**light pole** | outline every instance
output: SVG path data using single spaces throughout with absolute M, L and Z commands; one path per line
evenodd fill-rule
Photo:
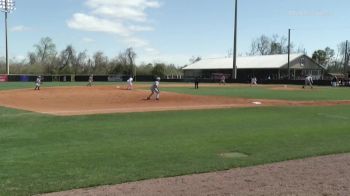
M 234 22 L 235 20 L 234 29 L 234 38 L 233 55 L 233 66 L 232 79 L 237 79 L 237 14 L 238 16 L 237 12 L 238 8 L 237 9 L 238 4 L 238 0 L 235 0 L 235 17 Z
M 8 76 L 9 74 L 9 68 L 8 51 L 8 42 L 7 19 L 7 14 L 15 10 L 15 0 L 0 0 L 0 10 L 5 13 L 5 36 L 6 54 L 6 72 Z
M 291 37 L 291 29 L 288 29 L 288 80 L 292 79 L 290 77 L 290 59 L 291 47 L 290 43 Z
M 345 51 L 344 66 L 344 74 L 347 75 L 347 69 L 349 60 L 348 47 L 348 40 L 346 40 L 345 47 Z

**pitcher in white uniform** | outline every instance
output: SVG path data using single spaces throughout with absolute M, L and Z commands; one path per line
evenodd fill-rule
M 128 90 L 132 90 L 133 84 L 133 79 L 131 76 L 127 81 L 128 86 L 127 87 Z

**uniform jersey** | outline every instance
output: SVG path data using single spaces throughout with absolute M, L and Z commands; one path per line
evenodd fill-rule
M 251 79 L 251 84 L 257 84 L 257 78 L 255 77 Z
M 305 83 L 308 84 L 312 84 L 313 82 L 312 76 L 307 76 L 305 79 Z
M 133 80 L 133 78 L 129 78 L 127 81 L 128 84 L 132 84 Z
M 225 82 L 225 76 L 222 76 L 221 78 L 221 82 Z
M 151 87 L 151 91 L 154 92 L 155 92 L 159 93 L 159 81 L 154 81 L 154 82 Z
M 42 79 L 38 78 L 36 80 L 36 86 L 40 86 L 41 82 L 41 80 Z

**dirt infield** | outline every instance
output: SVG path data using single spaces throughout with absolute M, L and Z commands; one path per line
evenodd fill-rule
M 296 160 L 260 166 L 245 168 L 239 168 L 226 171 L 202 174 L 150 180 L 129 183 L 111 186 L 105 186 L 93 188 L 80 189 L 57 193 L 48 194 L 47 196 L 83 196 L 81 195 L 108 196 L 120 195 L 127 196 L 160 196 L 164 195 L 171 196 L 189 195 L 234 196 L 288 195 L 293 196 L 331 196 L 333 195 L 346 196 L 350 195 L 350 154 L 338 155 L 319 157 L 302 160 Z
M 273 106 L 309 106 L 322 105 L 326 106 L 342 104 L 350 104 L 350 100 L 346 101 L 328 101 L 324 102 L 302 101 L 271 100 L 251 99 L 223 97 L 186 95 L 182 94 L 166 92 L 162 92 L 160 101 L 144 99 L 150 94 L 148 90 L 135 89 L 131 91 L 118 88 L 115 86 L 96 86 L 92 87 L 64 87 L 44 88 L 38 92 L 31 89 L 14 90 L 0 91 L 0 106 L 36 112 L 46 114 L 67 116 L 68 115 L 98 114 L 105 113 L 118 113 L 135 112 L 158 111 L 181 110 L 206 109 L 221 108 L 250 107 Z

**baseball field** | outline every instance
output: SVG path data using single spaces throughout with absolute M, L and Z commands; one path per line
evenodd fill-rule
M 33 83 L 2 83 L 0 89 L 0 195 L 30 195 L 105 185 L 118 184 L 143 180 L 225 170 L 233 168 L 252 166 L 323 155 L 350 153 L 350 88 L 340 88 L 320 87 L 302 89 L 301 86 L 269 85 L 264 86 L 234 85 L 201 84 L 199 89 L 195 90 L 192 84 L 183 84 L 161 83 L 161 96 L 160 101 L 144 99 L 149 95 L 149 83 L 137 84 L 132 91 L 125 90 L 125 83 L 100 83 L 88 88 L 85 83 L 45 83 L 40 91 L 33 91 Z

